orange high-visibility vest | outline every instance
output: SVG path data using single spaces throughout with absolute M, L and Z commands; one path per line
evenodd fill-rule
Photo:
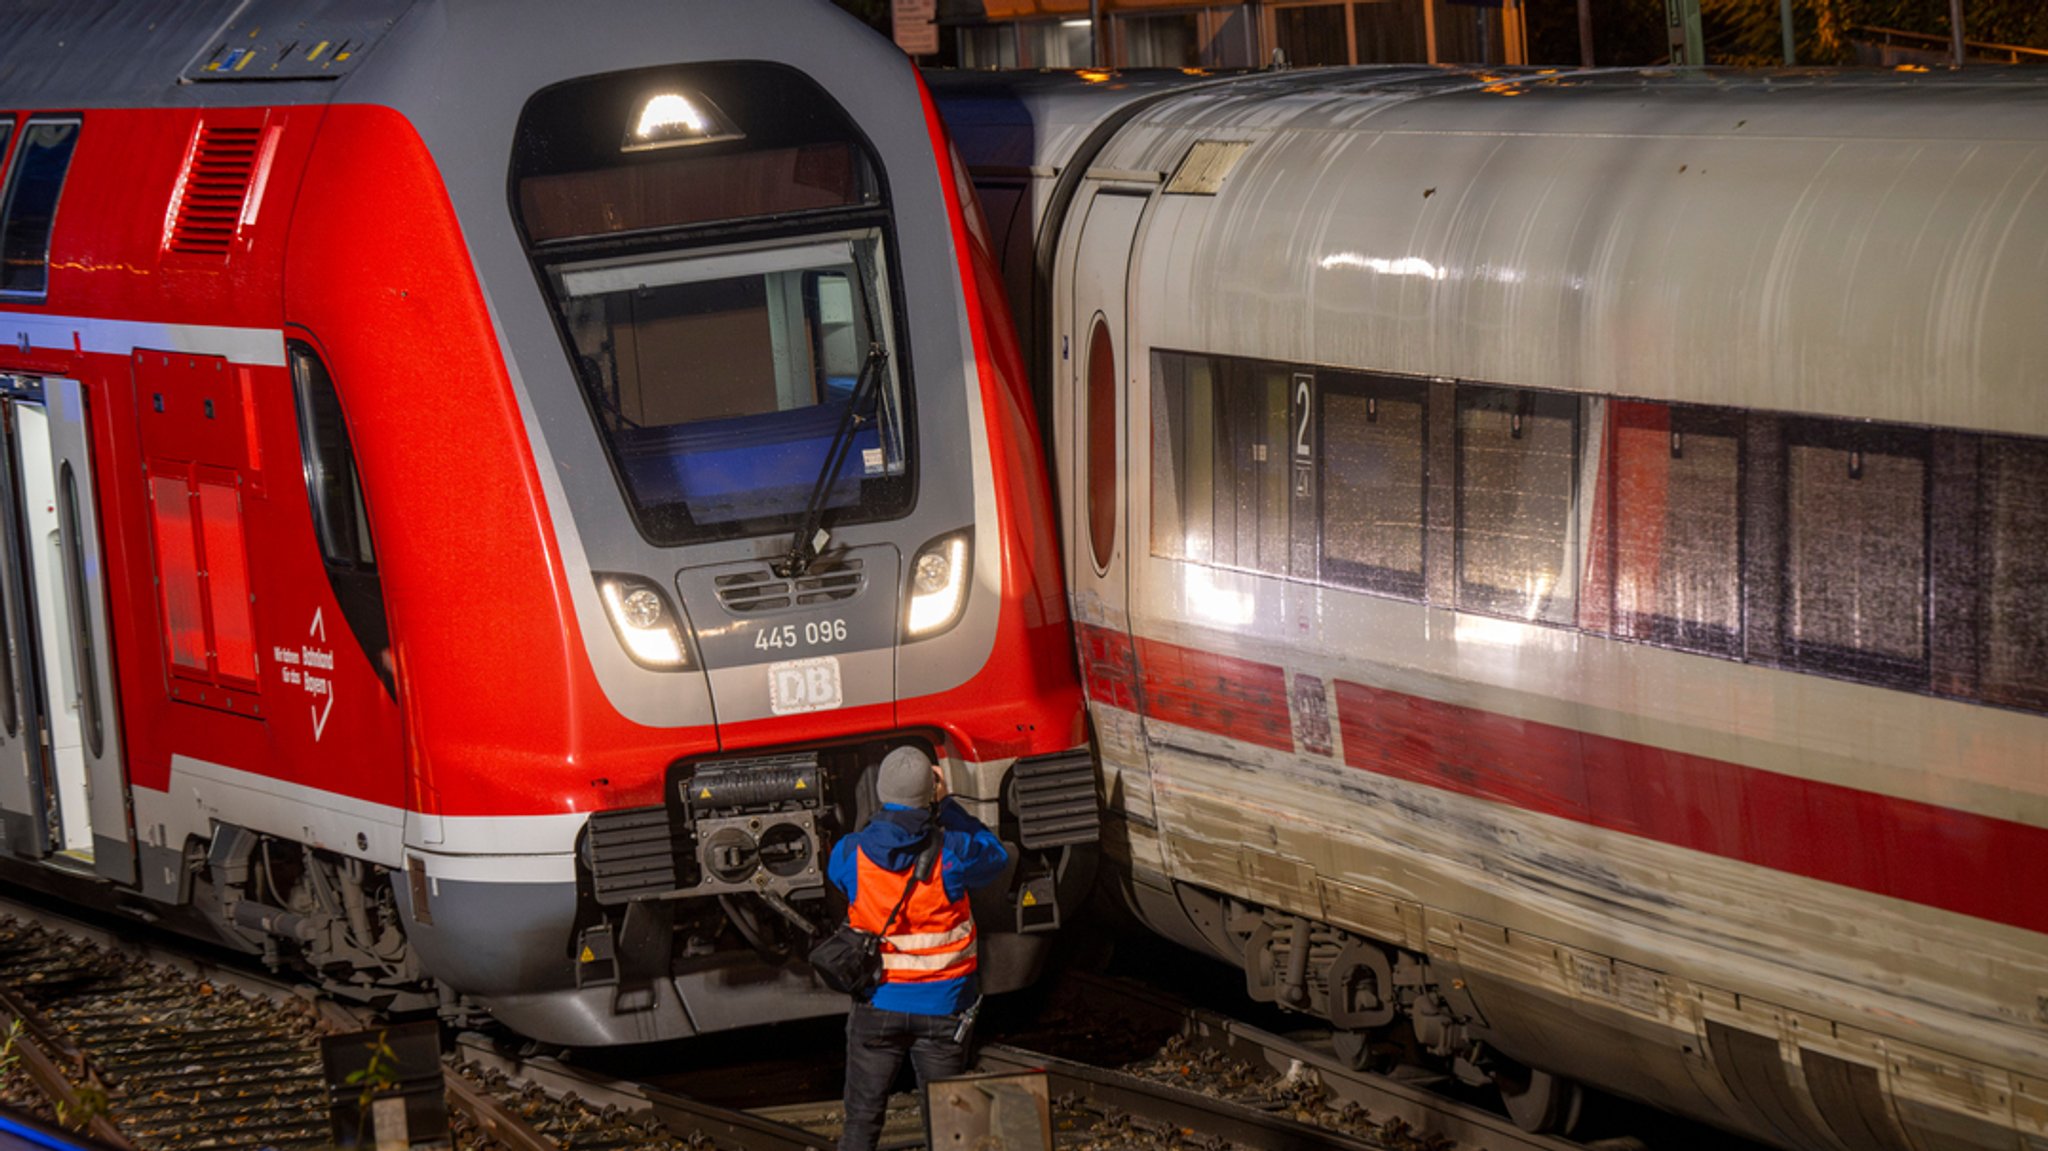
M 931 877 L 917 887 L 881 942 L 882 983 L 938 982 L 973 974 L 977 969 L 977 938 L 968 899 L 949 900 L 944 889 L 945 858 L 941 851 Z M 862 849 L 857 853 L 857 898 L 849 909 L 849 922 L 858 929 L 879 935 L 916 869 L 896 874 L 879 867 Z

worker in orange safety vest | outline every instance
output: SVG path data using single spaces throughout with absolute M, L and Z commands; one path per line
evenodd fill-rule
M 979 1003 L 976 934 L 967 894 L 1002 877 L 1009 857 L 998 837 L 948 795 L 942 773 L 923 750 L 907 746 L 890 751 L 879 766 L 876 788 L 882 807 L 861 829 L 834 845 L 827 876 L 848 898 L 851 925 L 881 936 L 882 981 L 866 1002 L 856 1001 L 848 1018 L 845 1114 L 838 1151 L 873 1151 L 877 1143 L 890 1087 L 908 1053 L 921 1089 L 929 1080 L 957 1075 L 965 1071 L 974 1009 Z

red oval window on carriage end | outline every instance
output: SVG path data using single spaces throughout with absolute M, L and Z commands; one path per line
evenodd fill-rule
M 1096 571 L 1107 571 L 1114 543 L 1117 493 L 1115 395 L 1117 383 L 1113 343 L 1105 319 L 1098 314 L 1091 333 L 1088 350 L 1086 447 L 1089 539 Z

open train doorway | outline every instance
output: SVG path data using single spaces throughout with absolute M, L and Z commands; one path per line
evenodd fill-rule
M 4 627 L 4 658 L 0 658 L 0 818 L 5 850 L 132 883 L 135 855 L 128 830 L 128 799 L 112 692 L 103 558 L 97 520 L 84 390 L 75 379 L 5 374 L 0 382 L 0 599 L 0 627 Z

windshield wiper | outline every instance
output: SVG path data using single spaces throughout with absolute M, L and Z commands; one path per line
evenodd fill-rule
M 881 342 L 873 342 L 857 377 L 856 384 L 816 481 L 804 514 L 785 556 L 773 569 L 780 578 L 791 579 L 802 576 L 816 558 L 829 536 L 820 524 L 831 491 L 858 429 L 868 420 L 860 414 L 863 402 L 872 396 L 889 354 Z

